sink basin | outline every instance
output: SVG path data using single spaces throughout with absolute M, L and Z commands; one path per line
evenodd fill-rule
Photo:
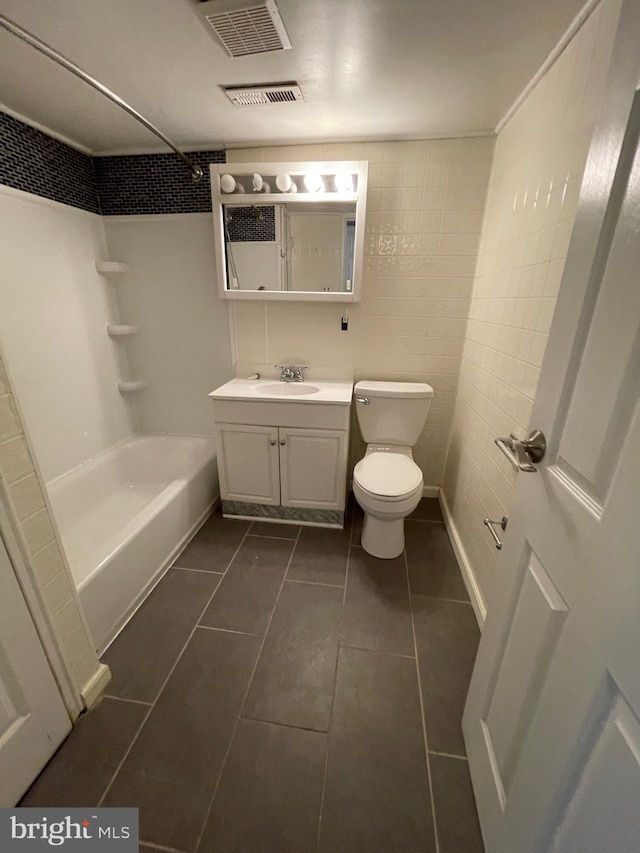
M 257 404 L 271 406 L 276 403 L 282 406 L 305 406 L 309 404 L 351 406 L 353 392 L 352 380 L 334 379 L 328 380 L 320 379 L 310 382 L 282 382 L 273 377 L 255 380 L 241 377 L 236 377 L 210 393 L 215 402 L 220 400 L 250 402 Z
M 285 396 L 283 397 L 317 394 L 320 390 L 319 386 L 303 382 L 277 382 L 273 383 L 256 385 L 254 388 L 255 393 L 262 396 Z

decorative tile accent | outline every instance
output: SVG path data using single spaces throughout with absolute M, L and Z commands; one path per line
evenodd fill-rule
M 248 207 L 226 207 L 227 226 L 230 242 L 272 242 L 276 240 L 275 217 L 275 206 Z
M 237 501 L 222 500 L 222 512 L 225 517 L 241 516 L 246 517 L 254 517 L 264 519 L 282 519 L 315 523 L 332 527 L 344 528 L 344 511 L 339 511 L 316 509 L 306 509 L 267 505 Z
M 175 153 L 124 156 L 96 157 L 94 161 L 103 215 L 129 215 L 210 212 L 212 208 L 209 171 L 209 163 L 225 163 L 225 152 L 221 150 L 188 152 L 189 158 L 204 169 L 204 178 L 197 184 L 192 183 L 188 168 Z
M 106 215 L 165 214 L 177 213 L 208 212 L 212 210 L 208 164 L 225 162 L 225 150 L 190 152 L 188 157 L 203 168 L 204 176 L 199 184 L 192 184 L 188 169 L 174 153 L 107 157 L 92 157 L 0 111 L 0 183 L 30 193 L 95 213 Z
M 95 213 L 101 213 L 93 158 L 4 113 L 0 113 L 0 183 L 33 194 Z

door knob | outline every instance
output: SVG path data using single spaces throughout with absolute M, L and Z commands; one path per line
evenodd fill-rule
M 546 451 L 546 438 L 540 430 L 533 430 L 526 439 L 519 439 L 513 432 L 509 438 L 496 438 L 495 443 L 511 463 L 516 470 L 532 473 L 537 471 L 534 463 L 541 463 Z
M 280 439 L 280 445 L 283 446 L 287 443 L 286 442 L 283 438 L 281 441 Z
M 275 446 L 276 444 L 277 443 L 275 439 L 270 440 L 270 446 Z

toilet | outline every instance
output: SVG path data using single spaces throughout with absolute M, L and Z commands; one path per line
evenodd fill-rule
M 353 474 L 353 492 L 365 514 L 361 542 L 363 549 L 374 557 L 392 559 L 400 555 L 404 548 L 404 520 L 417 506 L 423 494 L 423 477 L 420 469 L 413 459 L 412 448 L 421 433 L 430 409 L 433 390 L 429 385 L 420 383 L 372 381 L 364 380 L 355 384 L 354 395 L 358 422 L 361 434 L 367 445 L 365 456 L 356 464 Z

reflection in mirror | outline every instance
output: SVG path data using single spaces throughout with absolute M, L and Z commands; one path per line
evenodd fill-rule
M 355 203 L 327 204 L 319 203 L 296 204 L 224 206 L 224 221 L 227 279 L 230 289 L 273 291 L 351 292 L 354 264 L 356 209 Z
M 352 301 L 359 298 L 359 285 L 362 273 L 367 167 L 366 161 L 328 161 L 324 162 L 222 164 L 210 166 L 219 289 L 223 297 L 239 299 L 298 299 Z

